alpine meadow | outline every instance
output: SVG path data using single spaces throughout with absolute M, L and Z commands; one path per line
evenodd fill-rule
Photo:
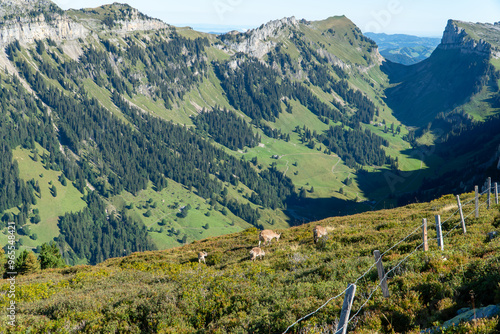
M 0 268 L 1 333 L 500 333 L 500 207 L 498 203 L 500 169 L 500 23 L 474 23 L 451 19 L 443 25 L 442 39 L 364 32 L 344 15 L 313 21 L 291 16 L 271 21 L 253 29 L 216 34 L 168 24 L 127 4 L 115 3 L 93 8 L 64 10 L 51 0 L 1 0 L 0 5 Z

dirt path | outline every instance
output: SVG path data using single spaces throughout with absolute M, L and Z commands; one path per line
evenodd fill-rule
M 286 160 L 286 167 L 287 167 L 284 173 L 283 174 L 285 177 L 286 175 L 286 174 L 289 169 L 289 162 L 290 161 Z
M 340 162 L 341 160 L 341 159 L 339 156 L 337 163 L 333 166 L 331 172 L 332 170 L 332 174 L 338 173 L 342 173 L 340 172 L 334 172 L 334 170 Z

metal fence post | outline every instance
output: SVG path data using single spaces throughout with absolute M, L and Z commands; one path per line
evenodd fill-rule
M 422 230 L 423 242 L 423 249 L 424 251 L 428 251 L 429 247 L 428 246 L 428 241 L 427 224 L 427 219 L 425 218 L 423 218 Z
M 435 217 L 436 223 L 437 239 L 438 245 L 441 249 L 442 252 L 444 250 L 444 246 L 442 234 L 441 219 L 440 215 L 436 215 Z
M 461 222 L 462 227 L 464 235 L 465 234 L 467 233 L 464 218 L 462 207 L 459 195 L 457 195 L 457 202 L 459 210 Z
M 475 186 L 475 218 L 479 218 L 479 187 L 477 186 Z

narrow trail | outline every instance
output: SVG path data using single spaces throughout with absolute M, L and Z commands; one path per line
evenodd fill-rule
M 287 167 L 284 173 L 283 174 L 285 177 L 286 175 L 286 174 L 289 169 L 289 162 L 290 161 L 286 160 L 286 167 Z
M 342 173 L 340 172 L 334 172 L 334 170 L 340 162 L 341 160 L 341 159 L 339 156 L 337 163 L 333 166 L 331 170 L 332 174 L 338 173 Z

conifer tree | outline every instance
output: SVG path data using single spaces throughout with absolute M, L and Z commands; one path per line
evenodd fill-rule
M 57 246 L 54 241 L 49 244 L 46 243 L 42 244 L 40 253 L 39 258 L 41 269 L 54 268 L 62 268 L 65 264 L 63 259 Z
M 4 272 L 5 272 L 5 267 L 6 265 L 8 260 L 5 254 L 5 250 L 2 248 L 0 248 L 0 277 L 2 277 Z
M 16 260 L 15 263 L 16 268 L 18 273 L 21 274 L 27 274 L 36 272 L 40 270 L 40 264 L 37 259 L 35 254 L 32 252 L 25 249 L 19 256 Z

